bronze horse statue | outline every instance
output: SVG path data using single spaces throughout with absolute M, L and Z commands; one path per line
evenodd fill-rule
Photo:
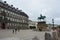
M 42 16 L 42 15 L 41 13 L 40 17 L 37 18 L 41 20 L 42 18 L 43 20 L 47 17 L 46 16 Z

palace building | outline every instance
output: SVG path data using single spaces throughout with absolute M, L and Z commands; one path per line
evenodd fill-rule
M 5 29 L 12 29 L 16 28 L 21 29 L 28 29 L 28 18 L 29 18 L 27 14 L 21 10 L 18 10 L 18 8 L 13 7 L 13 5 L 10 6 L 10 5 L 5 2 L 7 1 L 1 2 L 0 0 L 0 28 Z

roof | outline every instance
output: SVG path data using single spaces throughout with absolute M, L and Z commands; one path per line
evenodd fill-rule
M 14 7 L 9 5 L 9 4 L 1 2 L 0 3 L 0 7 L 8 10 L 19 14 L 27 17 L 28 19 L 28 16 L 25 12 L 21 11 Z

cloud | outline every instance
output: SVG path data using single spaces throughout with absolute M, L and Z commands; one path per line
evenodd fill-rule
M 6 0 L 10 5 L 13 4 L 15 7 L 18 7 L 19 9 L 22 9 L 25 13 L 28 14 L 30 20 L 30 19 L 36 21 L 38 17 L 40 16 L 40 14 L 42 14 L 46 16 L 46 21 L 47 21 L 47 24 L 49 22 L 51 23 L 51 20 L 53 18 L 56 19 L 56 22 L 58 24 L 57 22 L 59 20 L 57 18 L 60 17 L 60 0 L 12 0 L 11 2 L 10 0 Z M 59 24 L 60 24 L 60 23 Z

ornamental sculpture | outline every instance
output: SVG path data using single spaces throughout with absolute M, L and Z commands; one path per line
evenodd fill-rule
M 46 17 L 47 16 L 42 16 L 42 13 L 39 18 L 38 16 L 39 21 L 40 20 L 42 19 L 43 21 Z

